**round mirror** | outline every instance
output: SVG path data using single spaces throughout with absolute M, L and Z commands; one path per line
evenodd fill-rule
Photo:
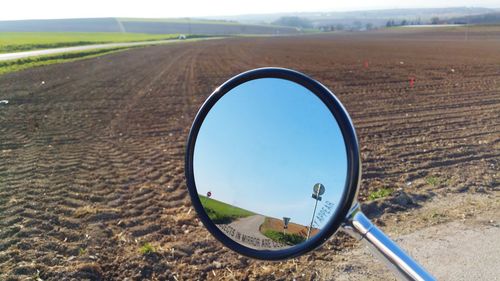
M 193 203 L 201 219 L 210 232 L 228 247 L 244 255 L 262 259 L 279 259 L 298 255 L 319 246 L 336 231 L 346 216 L 355 196 L 359 173 L 359 160 L 357 142 L 351 122 L 345 110 L 332 93 L 319 83 L 304 75 L 294 71 L 276 68 L 266 68 L 246 72 L 226 82 L 213 93 L 198 113 L 189 137 L 186 167 L 187 182 Z

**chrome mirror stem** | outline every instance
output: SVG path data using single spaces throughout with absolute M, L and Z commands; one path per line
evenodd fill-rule
M 385 263 L 401 280 L 420 280 L 424 281 L 431 280 L 436 280 L 433 276 L 407 254 L 394 242 L 371 222 L 361 211 L 359 204 L 355 203 L 342 227 L 343 231 L 347 233 L 356 239 L 362 242 L 368 246 L 372 253 Z

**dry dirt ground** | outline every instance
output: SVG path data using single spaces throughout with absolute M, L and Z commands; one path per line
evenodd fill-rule
M 250 260 L 225 249 L 204 230 L 191 207 L 184 180 L 184 146 L 189 128 L 197 109 L 214 88 L 232 76 L 248 69 L 265 66 L 278 66 L 296 69 L 312 76 L 334 91 L 351 114 L 360 140 L 363 168 L 360 201 L 366 201 L 370 192 L 389 187 L 393 195 L 365 204 L 364 211 L 395 238 L 413 231 L 424 231 L 433 225 L 462 220 L 461 209 L 475 208 L 469 203 L 457 205 L 458 215 L 424 213 L 445 195 L 497 197 L 499 189 L 500 127 L 500 31 L 470 31 L 466 42 L 462 33 L 430 31 L 268 38 L 239 38 L 141 48 L 80 61 L 36 68 L 0 76 L 0 98 L 9 100 L 8 105 L 0 104 L 0 280 L 161 280 L 234 279 L 283 280 L 342 279 L 352 271 L 363 279 L 378 268 L 354 266 L 361 259 L 354 242 L 341 235 L 313 253 L 297 259 L 276 263 Z M 155 247 L 151 253 L 144 254 L 139 251 L 146 242 Z M 482 204 L 482 211 L 487 212 L 489 204 Z M 415 79 L 414 88 L 409 85 L 410 77 Z

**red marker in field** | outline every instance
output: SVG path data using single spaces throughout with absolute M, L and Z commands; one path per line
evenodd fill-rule
M 369 63 L 366 59 L 363 64 L 364 68 L 368 69 L 367 68 L 369 67 Z
M 212 194 L 209 190 L 207 193 L 207 197 L 209 197 L 210 198 Z
M 409 80 L 409 84 L 410 88 L 413 88 L 414 87 L 415 79 L 414 77 L 410 77 Z

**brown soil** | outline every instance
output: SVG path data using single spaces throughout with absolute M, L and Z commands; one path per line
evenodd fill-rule
M 283 230 L 284 224 L 282 220 L 267 217 L 265 221 L 261 226 L 260 230 L 263 234 L 266 230 L 272 230 L 280 232 L 284 231 Z M 300 235 L 304 237 L 308 237 L 307 236 L 308 227 L 306 226 L 300 225 L 295 223 L 289 222 L 286 232 L 290 234 L 296 234 Z M 319 231 L 319 229 L 313 228 L 311 232 L 311 236 L 312 236 L 316 235 Z
M 500 141 L 500 32 L 488 33 L 488 42 L 472 32 L 466 42 L 461 34 L 446 34 L 442 39 L 437 32 L 385 33 L 269 38 L 244 38 L 148 47 L 75 62 L 30 69 L 0 77 L 0 99 L 9 99 L 9 105 L 0 105 L 0 280 L 23 280 L 27 278 L 49 280 L 135 280 L 260 279 L 313 279 L 320 275 L 313 263 L 337 261 L 340 248 L 353 243 L 342 235 L 329 241 L 320 249 L 303 257 L 282 262 L 260 262 L 241 257 L 220 245 L 202 226 L 190 204 L 184 179 L 184 146 L 190 125 L 198 108 L 214 88 L 232 76 L 248 69 L 265 66 L 280 66 L 296 69 L 310 75 L 335 91 L 352 116 L 360 140 L 363 168 L 360 198 L 363 202 L 372 191 L 385 187 L 396 191 L 390 198 L 365 205 L 365 210 L 381 225 L 385 214 L 411 211 L 436 194 L 455 192 L 498 192 Z M 155 253 L 142 255 L 139 248 L 148 241 L 155 247 Z M 415 77 L 415 87 L 409 87 L 409 77 Z M 430 223 L 422 220 L 420 226 Z

